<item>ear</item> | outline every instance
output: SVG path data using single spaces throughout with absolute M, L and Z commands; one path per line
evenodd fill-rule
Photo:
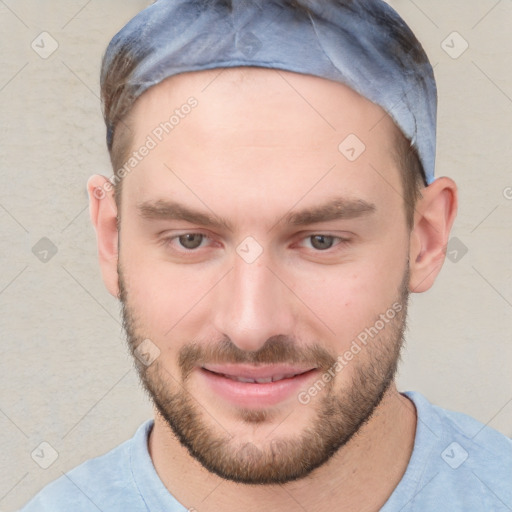
M 440 177 L 427 187 L 422 190 L 422 198 L 418 200 L 415 210 L 414 225 L 410 239 L 409 255 L 410 273 L 409 289 L 413 292 L 423 292 L 429 290 L 440 271 L 445 258 L 447 245 L 451 228 L 455 219 L 457 210 L 457 187 L 454 181 L 446 177 Z
M 118 242 L 117 209 L 114 196 L 114 189 L 112 183 L 105 176 L 95 175 L 89 178 L 87 185 L 89 200 L 90 217 L 96 232 L 99 259 L 103 280 L 110 294 L 118 299 L 119 291 L 117 266 L 118 258 Z

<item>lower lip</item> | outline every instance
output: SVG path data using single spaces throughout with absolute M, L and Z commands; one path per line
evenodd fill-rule
M 301 390 L 307 389 L 307 384 L 317 371 L 313 370 L 304 373 L 291 378 L 283 379 L 279 381 L 266 383 L 247 383 L 234 380 L 204 369 L 199 369 L 198 373 L 206 382 L 208 388 L 218 395 L 237 406 L 253 408 L 273 406 L 279 404 L 292 396 L 296 397 Z

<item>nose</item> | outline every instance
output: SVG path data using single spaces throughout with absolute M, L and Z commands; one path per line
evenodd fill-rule
M 226 335 L 240 349 L 248 351 L 256 351 L 261 348 L 270 337 L 280 335 L 291 336 L 294 328 L 294 306 L 292 294 L 279 277 L 275 268 L 270 268 L 263 254 L 258 260 L 252 263 L 248 263 L 236 255 L 234 267 L 219 284 L 214 305 L 214 324 L 219 333 Z

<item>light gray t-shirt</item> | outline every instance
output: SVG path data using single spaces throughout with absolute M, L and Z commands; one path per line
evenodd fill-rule
M 416 406 L 418 419 L 413 452 L 404 476 L 380 512 L 512 512 L 512 440 L 466 415 L 445 410 L 431 404 L 418 392 L 405 392 Z M 186 508 L 171 495 L 157 475 L 148 451 L 148 436 L 154 423 L 150 419 L 139 427 L 133 438 L 123 443 L 105 455 L 89 460 L 68 472 L 45 488 L 23 508 L 21 512 L 187 512 Z

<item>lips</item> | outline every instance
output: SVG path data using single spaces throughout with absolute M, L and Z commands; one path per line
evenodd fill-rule
M 263 367 L 258 367 L 247 365 L 242 365 L 230 364 L 228 365 L 203 365 L 203 369 L 219 375 L 239 382 L 252 383 L 265 383 L 276 382 L 285 379 L 289 379 L 310 371 L 315 368 L 307 367 L 283 365 L 271 365 Z
M 261 366 L 234 364 L 208 364 L 198 368 L 200 377 L 206 382 L 208 391 L 223 398 L 232 404 L 244 407 L 266 407 L 278 404 L 291 397 L 295 396 L 316 371 L 315 367 L 307 366 L 282 364 Z
M 296 374 L 278 375 L 274 375 L 269 377 L 256 379 L 240 376 L 236 376 L 221 374 L 222 376 L 239 382 L 250 383 L 257 383 L 261 384 L 280 381 L 281 380 L 291 378 L 296 376 Z

